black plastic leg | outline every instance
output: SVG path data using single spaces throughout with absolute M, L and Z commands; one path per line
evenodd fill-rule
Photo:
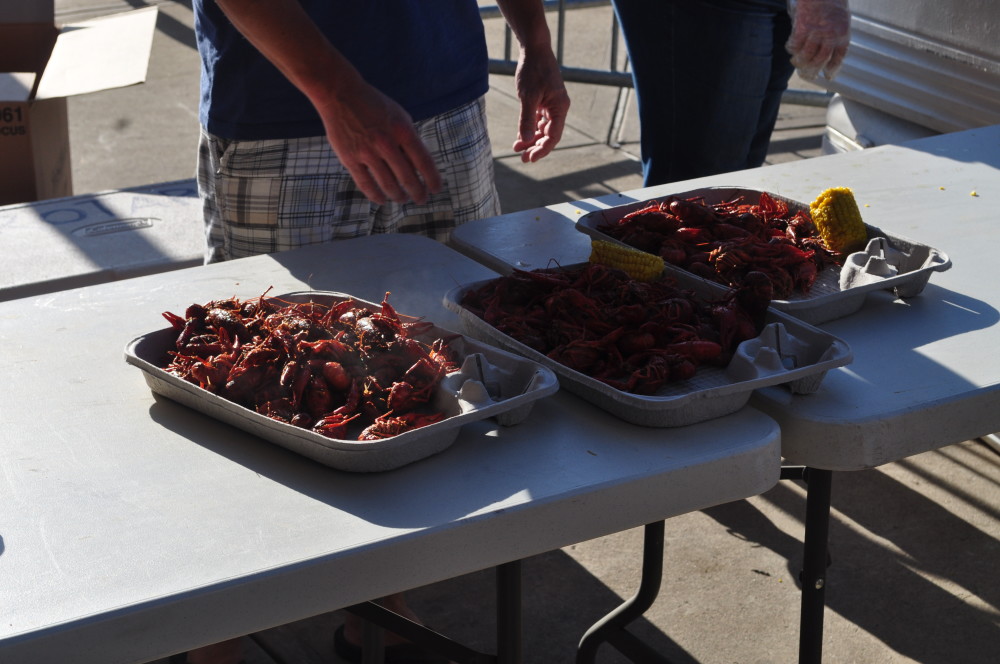
M 809 468 L 806 473 L 807 494 L 803 562 L 800 578 L 802 589 L 800 627 L 799 664 L 820 664 L 822 656 L 826 577 L 829 560 L 828 546 L 829 542 L 829 522 L 832 487 L 832 471 Z
M 522 607 L 522 592 L 521 561 L 516 561 L 501 565 L 496 568 L 497 608 L 497 664 L 520 664 L 523 660 Z
M 384 630 L 379 626 L 369 621 L 364 621 L 363 628 L 362 653 L 362 664 L 384 664 Z
M 523 661 L 521 591 L 521 561 L 516 561 L 496 567 L 497 627 L 497 654 L 493 655 L 476 651 L 443 635 L 431 630 L 373 602 L 366 602 L 348 607 L 346 610 L 366 620 L 364 639 L 363 664 L 383 661 L 384 649 L 381 630 L 388 630 L 460 664 L 519 664 Z
M 592 626 L 584 635 L 579 643 L 576 660 L 577 664 L 590 664 L 595 661 L 597 650 L 602 643 L 608 642 L 633 662 L 664 662 L 668 661 L 626 630 L 627 625 L 642 616 L 653 604 L 658 594 L 662 576 L 664 548 L 664 521 L 645 525 L 642 568 L 640 585 L 636 594 Z

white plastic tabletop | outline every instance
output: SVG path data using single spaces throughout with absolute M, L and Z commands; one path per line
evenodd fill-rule
M 565 264 L 587 260 L 590 240 L 570 223 L 588 211 L 707 186 L 736 186 L 764 190 L 808 203 L 829 186 L 850 186 L 854 191 L 866 222 L 946 252 L 954 265 L 946 272 L 934 273 L 922 295 L 903 301 L 886 292 L 870 294 L 861 312 L 820 326 L 849 343 L 856 357 L 850 365 L 828 374 L 817 394 L 795 397 L 781 387 L 756 391 L 750 404 L 773 416 L 781 425 L 783 454 L 787 461 L 829 470 L 854 470 L 873 467 L 918 453 L 1000 430 L 1000 310 L 996 271 L 1000 200 L 1000 125 L 925 139 L 903 145 L 809 159 L 522 212 L 472 223 L 458 230 L 452 242 L 457 249 L 496 269 L 544 267 L 552 261 Z
M 0 263 L 0 301 L 14 299 L 202 264 L 204 251 L 204 228 L 202 208 L 195 181 L 191 179 L 119 190 L 0 206 L 0 240 L 5 248 L 5 260 Z
M 563 392 L 537 402 L 527 421 L 506 429 L 489 420 L 465 427 L 453 447 L 440 454 L 385 474 L 354 474 L 333 470 L 150 393 L 140 372 L 123 361 L 124 346 L 131 338 L 167 326 L 160 313 L 215 299 L 312 289 L 338 290 L 375 302 L 388 290 L 397 309 L 452 328 L 458 321 L 441 304 L 448 288 L 492 275 L 484 267 L 437 243 L 419 237 L 390 235 L 189 269 L 0 303 L 0 369 L 6 389 L 0 404 L 0 503 L 3 507 L 0 554 L 0 661 L 25 664 L 73 660 L 74 664 L 140 662 L 550 550 L 598 536 L 766 491 L 778 481 L 780 445 L 776 422 L 752 408 L 704 424 L 676 429 L 649 429 L 626 424 Z

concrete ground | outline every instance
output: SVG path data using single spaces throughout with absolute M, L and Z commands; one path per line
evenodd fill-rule
M 967 441 L 868 471 L 834 475 L 824 661 L 833 664 L 985 664 L 1000 659 L 1000 454 L 980 441 Z M 779 663 L 796 661 L 799 602 L 798 575 L 805 505 L 802 485 L 785 481 L 763 495 L 671 519 L 666 524 L 665 568 L 660 598 L 633 630 L 677 663 L 734 664 Z M 72 98 L 69 103 L 74 194 L 84 194 L 193 177 L 197 131 L 198 66 L 189 1 L 56 0 L 60 23 L 156 3 L 160 12 L 147 81 L 143 85 Z M 578 84 L 569 85 L 573 103 L 569 126 L 559 150 L 541 162 L 524 166 L 510 150 L 516 127 L 516 102 L 510 77 L 493 76 L 488 105 L 502 205 L 509 212 L 640 187 L 636 121 L 630 95 L 615 88 Z M 530 664 L 572 663 L 576 643 L 587 627 L 633 593 L 638 579 L 642 530 L 631 530 L 555 551 L 524 561 L 525 656 Z M 493 648 L 493 578 L 489 570 L 412 591 L 409 600 L 429 625 L 476 648 Z M 342 616 L 336 612 L 247 637 L 248 664 L 333 662 L 332 633 Z M 570 66 L 606 69 L 610 52 L 611 8 L 599 6 L 568 12 L 565 63 Z M 771 163 L 819 156 L 824 117 L 822 108 L 783 106 L 769 158 Z M 502 23 L 488 20 L 493 57 L 501 57 Z M 625 660 L 605 646 L 598 661 L 611 664 Z

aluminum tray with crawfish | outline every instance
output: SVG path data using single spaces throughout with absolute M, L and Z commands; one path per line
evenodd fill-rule
M 769 193 L 740 187 L 715 187 L 698 189 L 588 213 L 579 219 L 576 228 L 596 239 L 616 242 L 661 256 L 669 269 L 683 270 L 702 279 L 731 287 L 739 286 L 745 274 L 752 271 L 763 272 L 772 280 L 775 295 L 771 306 L 815 325 L 848 315 L 862 308 L 866 294 L 874 290 L 890 290 L 900 297 L 912 297 L 922 292 L 932 272 L 947 270 L 951 264 L 946 254 L 935 248 L 884 232 L 878 227 L 866 224 L 869 241 L 866 250 L 845 256 L 830 251 L 818 236 L 810 217 L 809 205 Z
M 652 282 L 633 280 L 623 271 L 593 262 L 555 269 L 513 270 L 508 275 L 453 288 L 445 297 L 445 305 L 458 314 L 468 334 L 513 351 L 552 369 L 559 377 L 561 386 L 630 423 L 658 427 L 683 426 L 731 413 L 744 406 L 755 388 L 785 383 L 795 393 L 815 392 L 827 370 L 849 363 L 853 355 L 844 341 L 768 307 L 771 287 L 764 275 L 751 276 L 747 285 L 731 291 L 679 272 L 666 274 Z
M 393 469 L 442 451 L 452 444 L 463 424 L 493 416 L 501 425 L 516 425 L 527 417 L 535 401 L 558 390 L 558 381 L 552 371 L 531 361 L 434 325 L 398 314 L 386 298 L 378 305 L 342 293 L 309 291 L 270 297 L 262 296 L 241 301 L 237 297 L 188 306 L 183 316 L 164 311 L 171 326 L 134 339 L 126 346 L 125 361 L 142 370 L 150 390 L 329 466 L 349 471 L 368 472 Z

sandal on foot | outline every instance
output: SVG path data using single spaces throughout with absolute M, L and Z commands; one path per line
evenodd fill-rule
M 414 643 L 409 642 L 384 646 L 384 664 L 447 664 L 447 659 L 428 650 Z M 334 637 L 334 650 L 338 657 L 351 664 L 360 664 L 362 660 L 362 647 L 349 642 L 344 635 L 344 625 L 337 627 Z

